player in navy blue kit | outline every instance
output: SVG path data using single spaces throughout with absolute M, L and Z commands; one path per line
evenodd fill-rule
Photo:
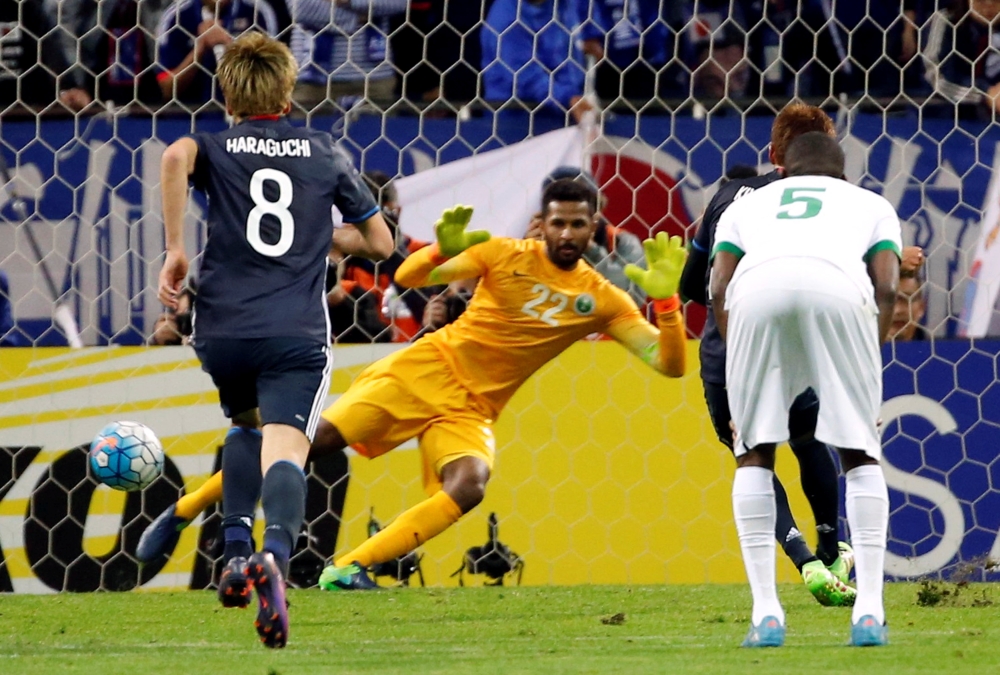
M 228 111 L 237 124 L 223 132 L 184 137 L 167 148 L 162 158 L 161 183 L 167 256 L 159 279 L 159 299 L 173 308 L 188 268 L 182 231 L 188 184 L 208 194 L 208 236 L 199 272 L 199 291 L 194 305 L 192 342 L 205 370 L 213 377 L 224 412 L 233 422 L 223 448 L 225 565 L 218 589 L 225 606 L 247 606 L 251 588 L 258 592 L 257 630 L 266 647 L 284 647 L 289 631 L 283 578 L 304 517 L 306 483 L 303 468 L 328 390 L 332 364 L 324 288 L 328 252 L 332 244 L 345 253 L 384 260 L 393 250 L 393 240 L 375 202 L 350 160 L 335 148 L 330 134 L 292 126 L 283 118 L 289 111 L 298 67 L 286 45 L 254 31 L 231 43 L 220 61 L 218 75 Z M 251 530 L 258 498 L 262 503 L 266 524 L 262 550 L 252 553 Z M 334 232 L 331 210 L 335 205 L 348 225 Z M 259 409 L 261 432 L 254 423 L 254 408 Z
M 838 541 L 838 515 L 839 511 L 838 478 L 830 448 L 812 437 L 820 403 L 811 388 L 796 399 L 789 415 L 790 445 L 799 462 L 802 487 L 813 510 L 818 532 L 818 546 L 815 554 L 810 550 L 794 520 L 785 490 L 775 474 L 774 485 L 777 507 L 776 538 L 801 573 L 810 592 L 824 605 L 853 605 L 856 591 L 845 584 L 854 560 L 849 545 Z M 707 207 L 691 246 L 691 251 L 682 276 L 681 291 L 686 298 L 708 306 L 709 255 L 713 248 L 716 227 L 723 213 L 731 203 L 759 188 L 782 178 L 781 170 L 785 150 L 792 140 L 805 133 L 815 131 L 835 135 L 834 123 L 820 108 L 792 103 L 782 110 L 774 121 L 769 158 L 776 169 L 768 174 L 731 180 L 720 187 Z M 715 322 L 713 313 L 709 310 L 700 346 L 701 373 L 709 412 L 719 439 L 732 450 L 731 416 L 726 391 L 726 348 Z

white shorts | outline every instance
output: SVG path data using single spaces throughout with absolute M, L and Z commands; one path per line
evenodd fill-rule
M 756 445 L 788 441 L 788 413 L 794 399 L 811 386 L 817 393 L 820 405 L 815 437 L 838 448 L 861 450 L 874 459 L 881 458 L 881 442 L 876 426 L 882 395 L 882 360 L 878 342 L 877 311 L 873 299 L 864 298 L 860 288 L 835 267 L 822 262 L 780 258 L 747 271 L 727 290 L 729 315 L 726 376 L 729 403 L 738 438 L 735 447 L 737 457 Z

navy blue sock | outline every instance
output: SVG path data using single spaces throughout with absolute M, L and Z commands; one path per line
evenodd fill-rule
M 250 557 L 252 550 L 251 537 L 257 503 L 260 497 L 262 479 L 260 469 L 260 457 L 262 438 L 259 430 L 236 426 L 230 429 L 224 442 L 222 463 L 223 477 L 223 516 L 222 527 L 225 544 L 223 560 L 227 561 L 234 557 Z
M 790 444 L 800 466 L 800 478 L 803 491 L 809 502 L 814 514 L 818 535 L 816 556 L 827 565 L 832 564 L 839 555 L 838 541 L 839 490 L 837 469 L 833 459 L 833 449 L 815 438 L 805 442 L 794 442 Z
M 775 473 L 773 480 L 776 506 L 776 522 L 775 535 L 778 542 L 786 554 L 800 571 L 804 565 L 816 559 L 796 525 L 794 518 L 792 514 L 785 489 Z
M 264 478 L 261 494 L 264 514 L 267 525 L 264 534 L 263 550 L 271 552 L 282 571 L 287 576 L 288 562 L 300 532 L 305 514 L 305 504 L 307 485 L 305 476 L 301 468 L 292 462 L 281 460 L 272 465 Z

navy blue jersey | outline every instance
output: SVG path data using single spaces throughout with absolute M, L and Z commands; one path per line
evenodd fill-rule
M 249 120 L 220 133 L 192 135 L 199 148 L 191 185 L 208 194 L 208 237 L 199 271 L 199 286 L 195 306 L 195 337 L 263 338 L 268 337 L 313 337 L 326 342 L 329 338 L 324 288 L 328 254 L 333 238 L 332 206 L 336 206 L 347 223 L 361 222 L 379 212 L 377 205 L 348 156 L 334 147 L 332 137 L 324 132 L 292 126 L 285 119 L 261 118 Z
M 782 177 L 776 170 L 765 175 L 733 180 L 720 187 L 707 207 L 692 244 L 693 248 L 701 254 L 697 258 L 707 261 L 714 247 L 716 228 L 723 213 L 733 202 L 758 188 L 762 187 L 778 180 Z M 703 274 L 705 293 L 699 296 L 688 295 L 692 300 L 701 301 L 709 308 L 700 345 L 701 376 L 704 381 L 725 385 L 726 347 L 718 329 L 707 292 L 712 265 L 709 261 Z

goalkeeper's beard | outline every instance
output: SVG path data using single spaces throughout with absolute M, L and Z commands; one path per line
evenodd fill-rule
M 572 268 L 583 255 L 584 250 L 571 242 L 562 242 L 549 247 L 549 254 L 550 260 L 559 267 L 567 269 Z

